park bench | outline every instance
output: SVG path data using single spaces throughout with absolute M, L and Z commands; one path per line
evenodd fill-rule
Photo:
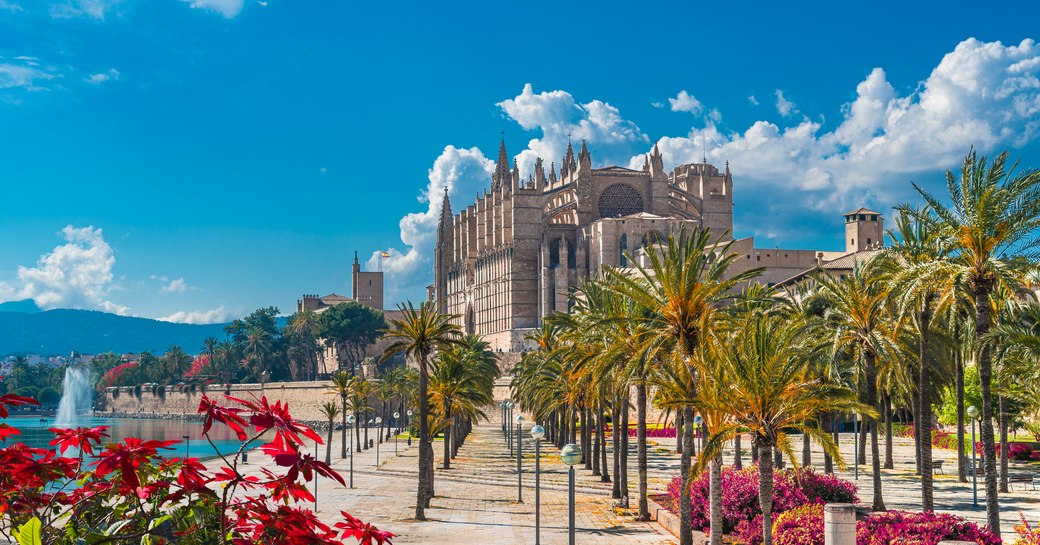
M 1013 484 L 1031 485 L 1034 491 L 1036 489 L 1037 481 L 1038 481 L 1037 477 L 1029 473 L 1009 473 L 1008 480 L 1009 489 L 1013 488 Z
M 944 460 L 934 460 L 931 462 L 932 468 L 933 470 L 937 470 L 939 473 L 944 474 L 943 468 Z

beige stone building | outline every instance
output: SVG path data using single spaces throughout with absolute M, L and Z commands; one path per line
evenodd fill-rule
M 475 201 L 454 213 L 446 193 L 438 227 L 435 254 L 435 280 L 427 293 L 443 312 L 456 315 L 458 323 L 466 332 L 483 335 L 497 351 L 516 352 L 529 348 L 523 337 L 537 328 L 541 318 L 555 311 L 569 311 L 571 291 L 587 276 L 598 274 L 604 266 L 628 267 L 628 257 L 657 238 L 679 229 L 709 228 L 729 241 L 733 226 L 733 178 L 728 162 L 722 170 L 706 162 L 679 165 L 667 172 L 656 145 L 639 170 L 615 166 L 594 169 L 589 151 L 584 143 L 576 155 L 569 144 L 557 174 L 555 162 L 546 169 L 542 160 L 537 159 L 532 175 L 522 180 L 514 159 L 512 167 L 503 141 L 490 185 Z M 753 236 L 732 241 L 731 249 L 739 256 L 734 271 L 763 267 L 762 283 L 777 284 L 851 255 L 878 247 L 883 239 L 883 221 L 879 213 L 862 209 L 845 214 L 847 246 L 843 253 L 756 247 Z

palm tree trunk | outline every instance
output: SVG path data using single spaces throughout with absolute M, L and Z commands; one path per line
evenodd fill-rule
M 679 531 L 680 545 L 693 545 L 692 526 L 692 507 L 689 487 L 690 483 L 690 471 L 692 463 L 692 454 L 694 440 L 693 433 L 693 408 L 688 406 L 683 408 L 683 426 L 681 434 L 683 438 L 683 448 L 680 460 L 681 489 L 680 496 L 680 518 Z
M 965 398 L 963 352 L 957 347 L 954 352 L 955 366 L 956 366 L 955 377 L 957 424 L 958 481 L 963 483 L 967 483 L 967 454 L 965 450 L 965 438 L 966 434 L 965 419 Z M 959 342 L 959 321 L 956 326 L 954 335 L 955 342 Z
M 763 545 L 772 545 L 773 540 L 772 536 L 773 478 L 773 469 L 771 457 L 767 454 L 773 446 L 766 437 L 758 436 L 756 440 L 756 444 L 762 452 L 759 463 L 759 503 L 762 514 L 763 534 Z
M 330 419 L 328 423 L 329 424 L 329 428 L 327 433 L 326 450 L 325 462 L 327 465 L 331 464 L 331 452 L 334 428 L 334 420 Z
M 802 433 L 802 467 L 808 467 L 812 465 L 811 448 L 810 438 L 808 433 Z M 805 424 L 807 427 L 811 425 L 812 421 L 806 421 Z
M 347 458 L 347 434 L 348 432 L 346 423 L 347 415 L 347 402 L 346 395 L 341 395 L 342 407 L 342 413 L 341 448 L 341 458 Z
M 590 422 L 595 428 L 594 440 L 592 454 L 592 474 L 596 476 L 601 475 L 600 462 L 600 444 L 602 439 L 602 435 L 599 430 L 599 425 L 602 418 L 602 412 L 597 415 L 594 414 Z
M 884 469 L 894 469 L 893 448 L 893 437 L 892 412 L 889 392 L 885 392 L 882 398 L 883 410 L 882 414 L 884 415 L 886 428 L 885 433 L 885 456 Z
M 751 455 L 753 464 L 758 464 L 759 460 L 760 453 L 756 443 L 752 439 L 751 448 Z
M 621 419 L 620 404 L 616 399 L 613 406 L 612 423 L 613 428 L 612 435 L 612 450 L 614 475 L 615 477 L 612 488 L 612 499 L 621 499 L 621 471 L 620 467 L 621 453 L 620 431 L 619 424 Z
M 833 426 L 834 418 L 833 413 L 828 412 L 821 415 L 820 418 L 820 423 L 821 429 L 825 431 L 830 430 L 834 438 L 835 443 L 837 446 L 839 440 Z M 833 473 L 833 460 L 828 454 L 824 453 L 824 472 L 828 474 Z
M 997 484 L 997 463 L 994 449 L 995 445 L 993 424 L 994 414 L 992 388 L 993 368 L 990 347 L 984 340 L 990 329 L 992 320 L 991 311 L 990 291 L 993 281 L 977 277 L 973 282 L 976 311 L 975 346 L 980 349 L 977 360 L 982 398 L 981 433 L 985 474 L 986 507 L 988 528 L 995 534 L 1000 535 L 1000 519 Z
M 778 469 L 784 469 L 785 465 L 785 461 L 783 453 L 779 448 L 774 446 L 772 449 L 773 460 L 773 465 Z
M 419 428 L 420 434 L 419 443 L 419 474 L 415 518 L 420 521 L 426 520 L 425 511 L 428 496 L 433 494 L 427 490 L 428 481 L 427 472 L 432 472 L 432 467 L 428 466 L 428 462 L 432 462 L 432 449 L 428 417 L 429 411 L 428 388 L 428 378 L 426 366 L 426 362 L 420 359 L 419 386 L 419 414 L 420 424 Z
M 915 420 L 915 433 L 919 450 L 922 492 L 922 509 L 926 512 L 930 512 L 934 509 L 933 500 L 933 484 L 931 446 L 931 406 L 930 393 L 929 346 L 930 334 L 929 330 L 931 317 L 930 296 L 926 296 L 919 317 L 920 338 L 919 343 L 919 368 L 918 389 L 920 400 L 919 414 L 920 420 Z
M 447 421 L 444 427 L 443 438 L 443 454 L 442 469 L 446 470 L 450 469 L 451 447 L 452 418 L 450 412 L 450 400 L 445 400 L 443 404 L 443 409 L 445 417 Z
M 734 460 L 733 467 L 738 470 L 742 468 L 741 449 L 742 451 L 741 440 L 741 435 L 737 434 L 734 438 Z
M 922 475 L 922 447 L 921 416 L 921 400 L 918 389 L 915 387 L 911 393 L 911 411 L 913 415 L 914 429 L 915 455 L 916 475 Z
M 624 391 L 623 401 L 621 409 L 621 421 L 618 426 L 620 435 L 621 448 L 620 459 L 620 470 L 619 479 L 621 482 L 621 486 L 623 506 L 627 508 L 629 504 L 628 500 L 629 496 L 629 471 L 628 457 L 630 441 L 628 432 L 629 426 L 629 403 L 630 395 L 627 387 Z
M 885 511 L 886 509 L 883 499 L 881 475 L 881 464 L 877 428 L 877 419 L 873 417 L 868 417 L 867 421 L 870 433 L 873 492 L 872 511 Z M 872 350 L 866 350 L 864 356 L 865 363 L 866 405 L 873 407 L 877 407 L 877 379 L 876 356 Z
M 583 401 L 581 431 L 582 441 L 582 458 L 586 470 L 592 470 L 592 465 L 593 454 L 592 445 L 592 428 L 590 422 L 591 412 Z
M 646 382 L 640 381 L 636 383 L 637 427 L 637 459 L 639 496 L 638 501 L 639 509 L 637 521 L 650 521 L 647 491 L 648 484 L 647 479 L 647 457 L 646 430 L 647 395 Z
M 722 472 L 721 455 L 718 455 L 710 462 L 709 469 L 710 537 L 710 545 L 723 545 L 723 511 L 721 478 Z
M 360 415 L 355 414 L 356 420 L 354 424 L 355 437 L 356 439 L 355 452 L 361 452 L 361 427 L 362 420 Z
M 368 423 L 369 419 L 369 410 L 365 409 L 364 414 L 364 438 L 363 449 L 368 451 L 369 447 L 369 427 Z
M 603 403 L 601 400 L 599 405 L 598 434 L 602 436 L 602 440 L 600 444 L 600 452 L 602 472 L 601 478 L 601 482 L 611 482 L 610 473 L 608 469 L 607 438 L 606 433 L 605 412 L 605 408 Z
M 1002 394 L 998 396 L 999 419 L 998 417 L 1000 445 L 999 460 L 1000 469 L 999 492 L 1004 493 L 1009 492 L 1008 485 L 1009 455 L 1009 444 L 1008 440 L 1009 428 L 1008 408 L 1007 397 Z M 1000 390 L 1005 391 L 1008 386 L 1005 381 L 1004 377 L 999 378 Z

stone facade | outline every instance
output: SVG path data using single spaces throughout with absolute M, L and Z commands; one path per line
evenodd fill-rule
M 446 192 L 438 226 L 434 260 L 435 280 L 427 293 L 443 313 L 453 314 L 464 331 L 484 336 L 496 350 L 511 352 L 530 349 L 523 337 L 536 329 L 541 318 L 555 311 L 567 312 L 572 304 L 570 294 L 583 278 L 600 273 L 604 266 L 629 267 L 628 259 L 655 240 L 681 228 L 689 232 L 703 227 L 721 235 L 724 243 L 733 240 L 733 178 L 728 162 L 722 170 L 706 162 L 679 165 L 668 172 L 656 145 L 639 170 L 613 166 L 593 168 L 589 150 L 583 142 L 577 156 L 569 144 L 558 173 L 553 162 L 547 171 L 541 158 L 536 161 L 533 174 L 522 179 L 515 160 L 511 164 L 503 141 L 490 185 L 476 200 L 455 214 Z M 848 254 L 880 243 L 884 226 L 878 213 L 863 209 L 846 214 L 846 228 L 857 247 L 841 252 L 755 248 L 753 237 L 733 241 L 732 250 L 740 256 L 733 272 L 764 266 L 761 283 L 776 284 Z

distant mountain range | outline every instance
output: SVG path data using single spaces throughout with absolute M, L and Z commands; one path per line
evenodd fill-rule
M 162 354 L 172 345 L 178 345 L 191 354 L 199 352 L 204 338 L 212 336 L 222 340 L 225 336 L 223 328 L 226 324 L 209 324 L 201 325 L 173 323 L 144 318 L 123 316 L 96 311 L 65 309 L 41 311 L 32 300 L 0 303 L 0 357 L 13 354 L 67 355 L 74 351 L 84 354 L 95 354 L 112 351 L 118 353 L 138 353 L 144 350 Z

